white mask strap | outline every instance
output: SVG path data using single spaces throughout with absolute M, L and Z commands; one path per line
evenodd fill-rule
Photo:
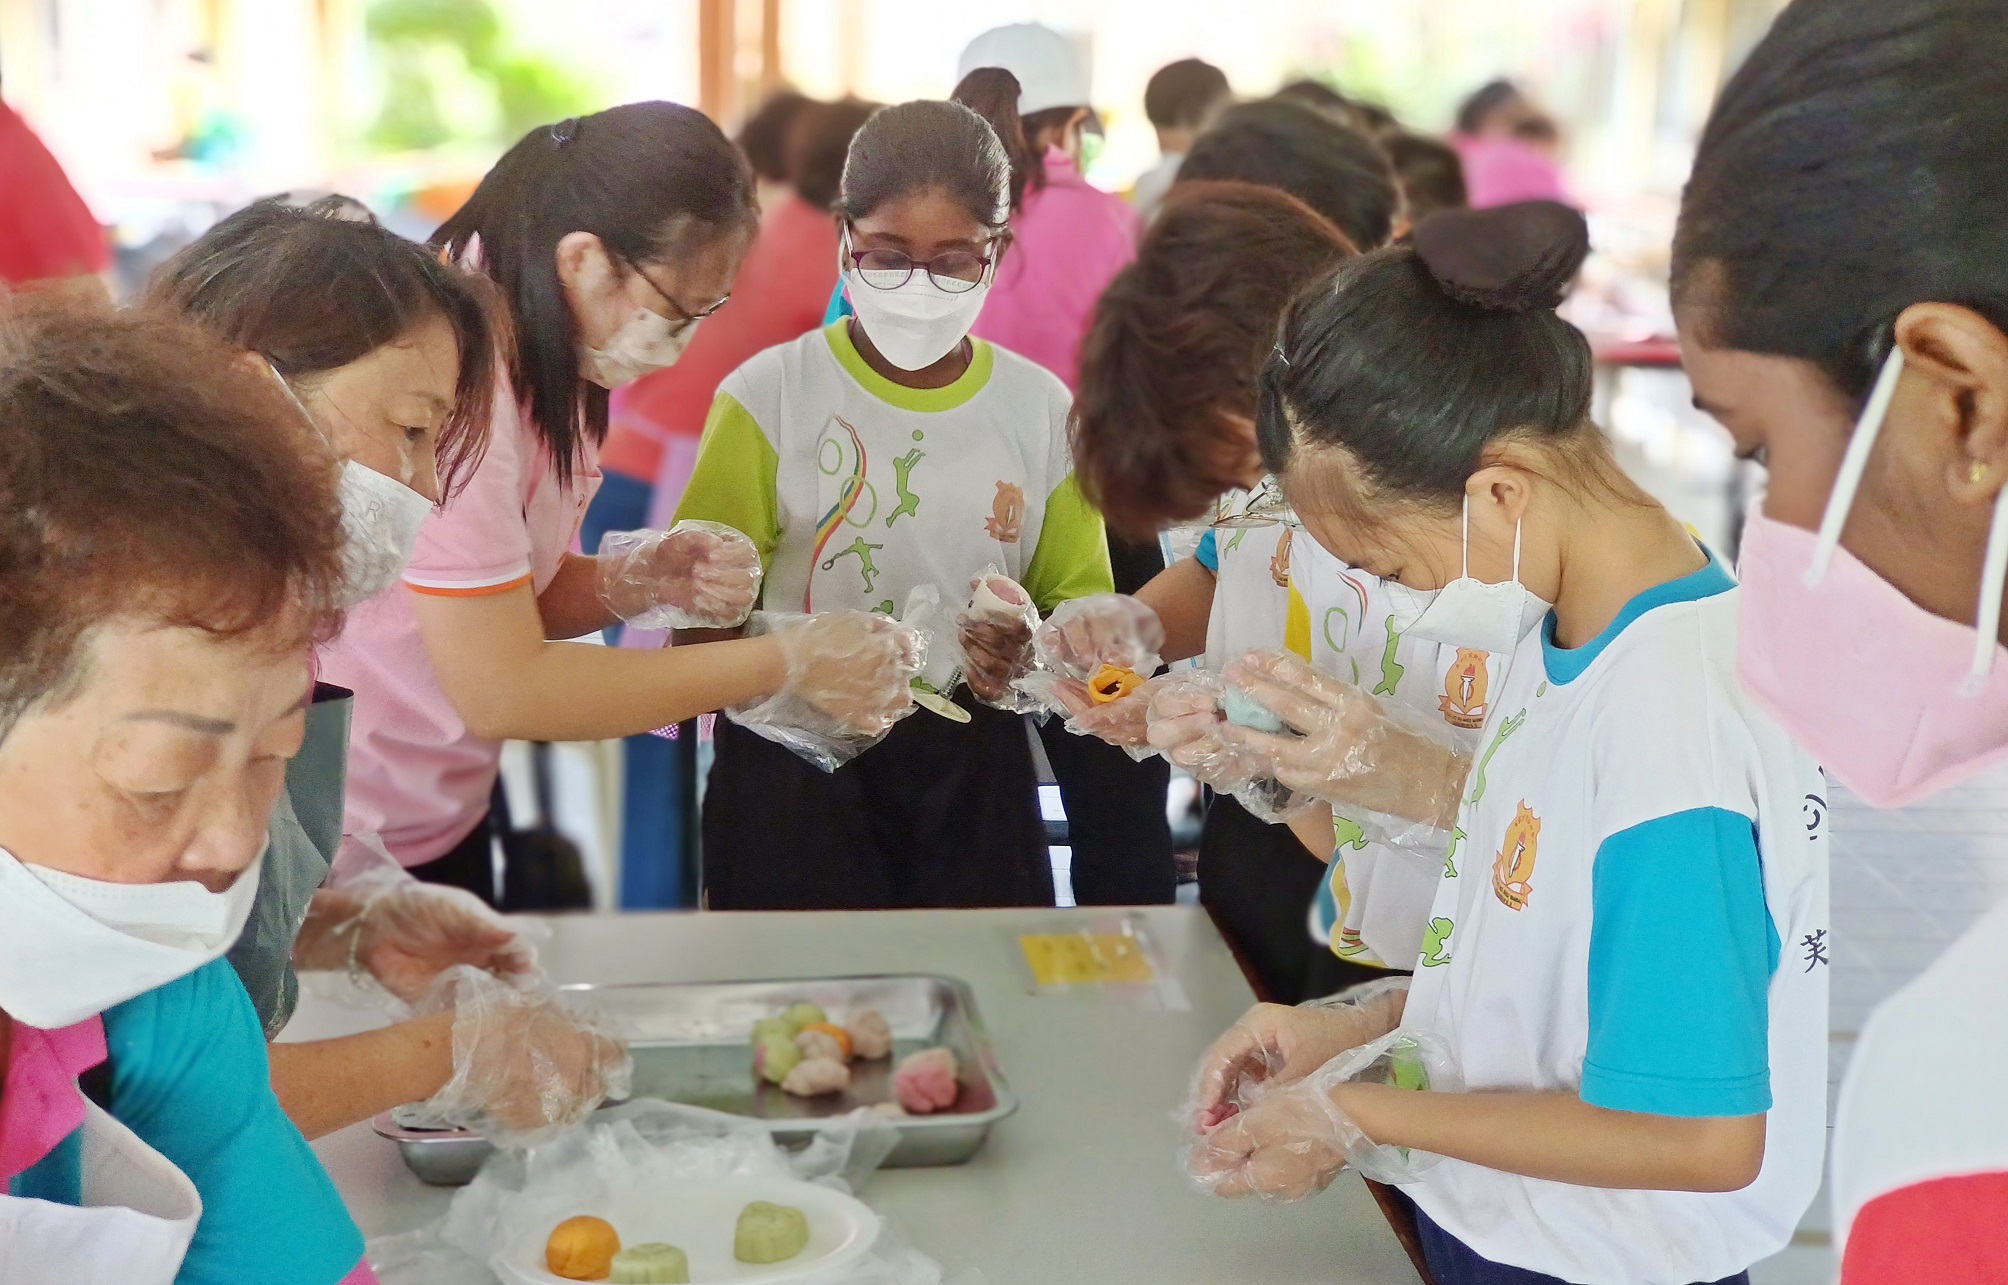
M 1839 546 L 1842 531 L 1875 443 L 1883 425 L 1904 365 L 1904 356 L 1900 346 L 1893 347 L 1880 372 L 1849 443 L 1821 522 L 1813 557 L 1804 577 L 1807 587 L 1815 587 L 1823 580 L 1834 552 Z
M 1991 671 L 1998 646 L 1998 635 L 2003 606 L 2004 576 L 2008 576 L 2008 487 L 2002 487 L 1995 502 L 1983 566 L 1974 660 L 1970 676 L 1963 689 L 1967 695 L 1975 694 Z
M 266 366 L 294 406 L 313 429 L 318 436 L 327 441 L 327 435 L 285 378 L 268 358 L 264 358 Z
M 1515 534 L 1513 552 L 1512 578 L 1515 583 L 1520 581 L 1521 547 L 1523 521 L 1516 519 Z
M 1467 491 L 1464 497 L 1462 515 L 1462 565 L 1460 578 L 1469 578 L 1469 496 Z

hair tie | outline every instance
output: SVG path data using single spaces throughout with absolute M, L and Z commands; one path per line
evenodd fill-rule
M 1272 356 L 1286 368 L 1290 368 L 1290 363 L 1280 341 L 1272 347 Z
M 579 117 L 571 117 L 560 121 L 550 127 L 550 134 L 556 144 L 561 147 L 577 138 L 580 125 Z

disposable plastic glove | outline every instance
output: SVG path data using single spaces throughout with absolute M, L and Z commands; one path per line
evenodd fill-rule
M 1298 792 L 1339 806 L 1364 808 L 1429 830 L 1446 829 L 1453 824 L 1471 759 L 1437 720 L 1403 707 L 1384 704 L 1360 688 L 1327 675 L 1287 652 L 1256 652 L 1230 664 L 1223 673 L 1224 680 L 1282 719 L 1288 730 L 1278 735 L 1229 724 L 1216 733 L 1223 745 L 1258 764 L 1257 771 Z
M 1120 594 L 1099 594 L 1063 602 L 1037 634 L 1033 646 L 1040 664 L 1067 678 L 1087 681 L 1105 666 L 1149 676 L 1160 667 L 1165 635 L 1161 621 L 1151 608 L 1134 597 Z
M 1433 1034 L 1395 1030 L 1365 1045 L 1342 1052 L 1292 1085 L 1269 1093 L 1216 1126 L 1199 1128 L 1185 1159 L 1188 1176 L 1204 1190 L 1229 1198 L 1253 1195 L 1272 1201 L 1296 1201 L 1325 1189 L 1348 1163 L 1370 1178 L 1391 1184 L 1412 1181 L 1440 1161 L 1439 1156 L 1395 1146 L 1377 1145 L 1334 1100 L 1334 1091 L 1347 1083 L 1378 1083 L 1416 1091 L 1461 1092 L 1462 1075 L 1444 1043 Z
M 1150 746 L 1203 783 L 1221 792 L 1233 793 L 1267 777 L 1262 755 L 1245 750 L 1227 739 L 1225 733 L 1231 730 L 1220 708 L 1224 689 L 1219 675 L 1205 670 L 1170 675 L 1153 686 L 1146 715 L 1146 736 Z
M 315 894 L 316 911 L 340 917 L 329 932 L 334 946 L 357 972 L 366 972 L 395 997 L 410 1004 L 422 997 L 441 973 L 456 965 L 467 965 L 507 978 L 533 973 L 538 955 L 530 936 L 533 929 L 514 927 L 468 891 L 418 881 L 390 856 L 374 833 L 344 837 L 342 856 L 330 886 Z
M 762 579 L 762 567 L 757 548 L 749 538 L 732 527 L 713 522 L 685 520 L 666 531 L 609 532 L 602 538 L 599 554 L 599 592 L 602 603 L 623 621 L 644 629 L 732 628 L 744 622 L 757 600 Z
M 399 1110 L 399 1120 L 411 1126 L 473 1128 L 504 1145 L 526 1145 L 536 1141 L 548 1130 L 577 1123 L 605 1100 L 626 1098 L 631 1088 L 633 1063 L 625 1044 L 605 1031 L 593 1016 L 569 1005 L 547 981 L 518 986 L 464 965 L 445 972 L 417 1008 L 420 1014 L 453 1013 L 453 1074 L 448 1083 L 423 1104 Z
M 783 654 L 787 677 L 781 689 L 762 702 L 726 712 L 735 722 L 790 749 L 827 770 L 833 770 L 879 740 L 898 721 L 914 709 L 910 682 L 924 670 L 928 649 L 925 634 L 909 625 L 867 612 L 845 611 L 811 616 L 763 612 L 754 617 L 755 632 L 774 636 Z
M 985 703 L 1017 712 L 1028 708 L 1025 699 L 1012 689 L 1012 682 L 1028 673 L 1033 665 L 1033 634 L 1040 626 L 1040 617 L 1027 589 L 993 569 L 971 578 L 969 600 L 956 619 L 959 644 L 967 659 L 964 677 L 973 693 Z
M 1295 1007 L 1265 1003 L 1253 1006 L 1211 1045 L 1197 1066 L 1186 1112 L 1189 1128 L 1209 1129 L 1276 1090 L 1294 1084 L 1345 1051 L 1374 1040 L 1399 1025 L 1410 979 L 1399 977 L 1365 983 L 1334 996 Z

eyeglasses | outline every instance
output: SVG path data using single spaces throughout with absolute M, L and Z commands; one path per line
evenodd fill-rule
M 938 289 L 951 294 L 966 293 L 980 285 L 994 262 L 994 255 L 955 250 L 926 260 L 915 260 L 902 251 L 886 249 L 852 250 L 847 235 L 843 253 L 865 285 L 881 290 L 895 290 L 905 285 L 917 269 L 923 271 Z
M 729 302 L 731 296 L 729 292 L 711 304 L 699 310 L 688 309 L 644 271 L 639 264 L 629 262 L 630 268 L 646 282 L 668 306 L 674 315 L 667 318 L 673 323 L 675 333 L 679 333 L 715 313 Z

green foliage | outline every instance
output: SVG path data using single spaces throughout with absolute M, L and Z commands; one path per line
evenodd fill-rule
M 382 72 L 383 90 L 379 113 L 366 134 L 371 145 L 389 150 L 426 149 L 453 142 L 512 142 L 536 125 L 592 110 L 594 98 L 582 78 L 550 59 L 509 48 L 502 22 L 489 0 L 376 0 L 367 14 L 366 29 Z

